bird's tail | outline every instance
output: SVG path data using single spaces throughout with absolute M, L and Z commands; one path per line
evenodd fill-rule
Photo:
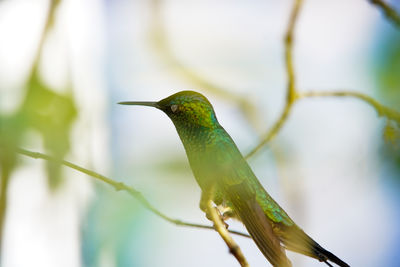
M 319 260 L 319 261 L 324 262 L 329 266 L 333 266 L 329 262 L 334 263 L 341 267 L 351 267 L 335 255 L 322 247 L 310 237 L 302 230 L 296 226 L 286 232 L 287 233 L 283 240 L 285 247 L 289 250 L 309 256 Z

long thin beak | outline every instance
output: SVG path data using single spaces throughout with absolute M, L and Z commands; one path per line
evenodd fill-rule
M 147 106 L 154 107 L 159 109 L 161 108 L 159 104 L 157 103 L 159 102 L 152 102 L 136 101 L 127 101 L 123 102 L 119 102 L 118 104 L 125 105 L 134 105 Z

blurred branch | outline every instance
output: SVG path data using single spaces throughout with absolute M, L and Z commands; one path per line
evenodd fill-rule
M 251 157 L 258 151 L 267 143 L 273 139 L 286 121 L 290 113 L 291 109 L 293 105 L 297 99 L 297 91 L 295 81 L 295 75 L 293 63 L 293 46 L 294 32 L 299 13 L 303 2 L 302 0 L 295 0 L 292 9 L 284 40 L 285 48 L 285 56 L 286 70 L 288 78 L 287 93 L 286 100 L 286 104 L 280 116 L 276 122 L 265 135 L 261 142 L 253 149 L 246 155 L 246 159 Z
M 302 0 L 295 0 L 291 13 L 288 26 L 287 31 L 285 35 L 285 54 L 286 70 L 288 77 L 287 100 L 288 105 L 290 105 L 295 101 L 296 97 L 295 76 L 293 62 L 293 46 L 294 32 L 300 10 L 302 4 Z
M 400 14 L 391 6 L 384 1 L 382 0 L 370 0 L 371 3 L 375 5 L 382 10 L 387 19 L 393 23 L 396 26 L 400 28 Z
M 184 226 L 197 228 L 208 229 L 215 229 L 211 226 L 185 222 L 177 219 L 174 219 L 164 214 L 154 207 L 150 203 L 140 192 L 129 186 L 121 182 L 117 182 L 107 177 L 93 171 L 84 168 L 65 160 L 58 159 L 42 153 L 29 151 L 24 149 L 18 148 L 17 152 L 21 154 L 32 158 L 45 160 L 55 162 L 76 170 L 80 172 L 88 175 L 109 185 L 113 187 L 117 191 L 124 191 L 136 199 L 146 208 L 158 216 L 167 221 L 176 225 L 180 226 Z M 247 234 L 232 230 L 229 230 L 230 233 L 241 236 L 251 238 Z
M 61 0 L 50 0 L 48 12 L 43 31 L 39 41 L 38 48 L 34 59 L 33 64 L 31 71 L 30 77 L 34 76 L 39 63 L 44 43 L 47 36 L 54 23 L 56 10 L 61 2 Z
M 391 150 L 400 152 L 400 127 L 399 123 L 397 127 L 390 122 L 392 121 L 388 121 L 383 131 L 383 136 L 385 143 L 389 146 Z
M 229 234 L 229 233 L 224 224 L 221 218 L 213 204 L 211 197 L 210 197 L 207 202 L 207 212 L 210 216 L 211 220 L 213 221 L 215 230 L 218 232 L 228 247 L 229 248 L 229 252 L 234 256 L 242 267 L 248 267 L 249 265 L 247 261 L 240 248 Z M 210 194 L 210 196 L 212 195 L 214 194 Z
M 359 92 L 349 91 L 309 91 L 307 92 L 296 92 L 296 96 L 293 101 L 291 105 L 286 105 L 284 112 L 278 121 L 269 132 L 266 139 L 266 143 L 270 141 L 278 133 L 282 126 L 286 121 L 287 117 L 292 105 L 299 100 L 306 98 L 321 97 L 349 97 L 356 98 L 363 101 L 373 107 L 376 111 L 379 117 L 383 116 L 389 120 L 396 122 L 400 128 L 400 112 L 384 105 L 379 102 L 373 98 L 369 96 Z M 260 144 L 251 152 L 245 157 L 247 158 L 251 157 L 259 149 L 263 146 Z
M 400 112 L 385 106 L 381 104 L 370 96 L 358 92 L 348 91 L 333 91 L 329 92 L 323 91 L 310 91 L 299 94 L 299 99 L 303 98 L 320 97 L 350 97 L 357 98 L 365 102 L 374 108 L 378 114 L 378 116 L 383 116 L 390 120 L 395 121 L 400 127 Z
M 168 38 L 163 25 L 161 10 L 161 4 L 162 0 L 151 0 L 152 10 L 152 23 L 150 35 L 151 35 L 151 40 L 158 54 L 163 61 L 172 66 L 169 70 L 174 70 L 179 77 L 190 83 L 223 99 L 236 103 L 244 115 L 255 129 L 258 121 L 259 123 L 258 113 L 256 107 L 243 95 L 234 93 L 229 90 L 210 81 L 205 77 L 181 62 L 174 54 L 168 42 Z
M 278 133 L 287 119 L 294 103 L 302 98 L 319 97 L 351 97 L 360 99 L 373 107 L 377 112 L 379 116 L 383 116 L 390 120 L 395 121 L 400 127 L 400 112 L 383 105 L 371 97 L 358 92 L 347 91 L 321 92 L 311 91 L 302 93 L 298 93 L 295 82 L 295 76 L 293 64 L 293 40 L 294 32 L 299 12 L 302 4 L 302 0 L 295 0 L 293 6 L 285 38 L 285 54 L 286 70 L 288 78 L 287 97 L 284 109 L 277 121 L 271 128 L 259 144 L 246 155 L 246 159 L 252 156 L 258 151 L 267 143 L 271 141 Z M 371 0 L 371 2 L 380 6 L 384 10 L 386 15 L 394 22 L 400 26 L 400 17 L 390 6 L 379 0 Z

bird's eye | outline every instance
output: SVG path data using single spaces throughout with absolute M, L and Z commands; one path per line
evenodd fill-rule
M 178 105 L 175 104 L 170 106 L 171 110 L 171 111 L 175 113 L 178 109 Z

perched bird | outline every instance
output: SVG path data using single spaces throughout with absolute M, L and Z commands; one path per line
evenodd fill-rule
M 202 191 L 200 208 L 207 213 L 207 201 L 211 198 L 216 205 L 221 205 L 230 208 L 231 212 L 227 214 L 237 218 L 242 222 L 260 250 L 273 266 L 285 267 L 292 266 L 285 253 L 285 249 L 306 255 L 332 266 L 329 261 L 343 267 L 350 266 L 335 255 L 323 248 L 304 232 L 287 214 L 266 191 L 261 184 L 238 149 L 231 137 L 219 123 L 217 119 L 213 108 L 208 99 L 201 94 L 193 91 L 181 91 L 157 102 L 122 102 L 118 104 L 129 105 L 138 105 L 154 107 L 163 111 L 173 122 L 183 144 L 193 173 Z

